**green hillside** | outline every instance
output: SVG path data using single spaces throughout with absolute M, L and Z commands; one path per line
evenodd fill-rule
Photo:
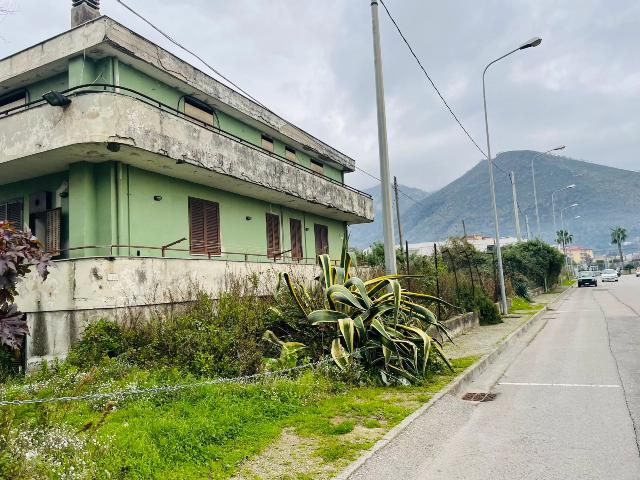
M 579 207 L 565 211 L 565 227 L 574 234 L 574 243 L 603 252 L 609 250 L 609 229 L 616 224 L 627 228 L 629 240 L 636 240 L 640 234 L 640 173 L 595 164 L 564 157 L 546 155 L 536 158 L 536 177 L 542 234 L 544 239 L 550 242 L 553 238 L 553 227 L 551 203 L 551 192 L 568 184 L 576 184 L 576 188 L 556 194 L 557 208 L 579 202 Z M 419 242 L 437 240 L 462 233 L 461 220 L 465 220 L 468 233 L 479 233 L 491 235 L 493 231 L 487 163 L 482 161 L 463 175 L 440 190 L 423 199 L 419 204 L 408 205 L 403 220 L 405 235 L 410 242 Z M 498 154 L 495 162 L 503 171 L 515 171 L 520 209 L 528 214 L 532 234 L 536 234 L 536 229 L 531 170 L 531 159 L 538 152 L 528 151 L 514 151 Z M 507 174 L 496 167 L 495 173 L 498 208 L 502 236 L 515 235 L 515 229 L 511 199 L 511 185 Z M 526 233 L 524 216 L 521 216 L 522 232 Z M 557 219 L 557 229 L 561 228 L 559 213 Z M 581 215 L 580 219 L 572 220 L 577 215 Z

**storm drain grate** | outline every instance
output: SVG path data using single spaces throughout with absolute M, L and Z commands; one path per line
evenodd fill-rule
M 493 393 L 482 392 L 478 393 L 469 392 L 464 395 L 461 399 L 468 401 L 481 402 L 485 402 L 492 401 L 496 398 L 497 394 Z

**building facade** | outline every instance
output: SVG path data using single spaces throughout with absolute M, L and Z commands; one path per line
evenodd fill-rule
M 271 110 L 228 87 L 108 17 L 100 16 L 95 1 L 73 6 L 71 30 L 0 61 L 0 217 L 31 228 L 59 264 L 43 288 L 25 284 L 18 306 L 31 315 L 77 312 L 81 302 L 87 310 L 146 303 L 127 289 L 95 287 L 110 275 L 140 277 L 140 268 L 152 268 L 143 276 L 160 275 L 157 280 L 167 282 L 176 261 L 182 262 L 178 272 L 199 272 L 201 282 L 211 282 L 224 265 L 232 269 L 281 265 L 314 264 L 317 254 L 326 253 L 338 258 L 348 224 L 373 221 L 372 198 L 344 184 L 345 173 L 354 172 L 355 161 L 275 114 Z M 79 291 L 92 285 L 94 297 Z M 85 271 L 87 279 L 78 277 L 77 271 Z

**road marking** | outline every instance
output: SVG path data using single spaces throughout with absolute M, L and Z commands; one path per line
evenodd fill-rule
M 522 383 L 516 382 L 499 382 L 498 385 L 524 386 L 544 386 L 567 387 L 583 387 L 606 388 L 620 388 L 620 385 L 610 384 L 581 384 L 559 383 L 530 383 L 526 382 Z
M 591 312 L 600 312 L 600 310 L 594 309 L 586 309 L 584 310 L 549 310 L 549 312 L 558 313 L 572 313 Z

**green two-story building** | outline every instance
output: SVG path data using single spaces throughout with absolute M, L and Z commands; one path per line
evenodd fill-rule
M 221 262 L 312 264 L 320 252 L 338 257 L 348 224 L 373 221 L 372 198 L 344 184 L 344 174 L 354 171 L 355 161 L 277 115 L 268 108 L 229 87 L 111 19 L 99 14 L 97 0 L 73 2 L 72 29 L 0 61 L 0 220 L 7 219 L 20 226 L 29 226 L 59 262 L 59 269 L 75 278 L 58 280 L 56 293 L 23 292 L 23 310 L 32 312 L 75 311 L 82 300 L 84 309 L 122 306 L 122 294 L 107 296 L 102 303 L 75 290 L 62 295 L 67 301 L 53 300 L 67 281 L 72 289 L 107 278 L 99 272 L 81 279 L 69 263 L 90 259 L 107 259 L 112 262 L 128 259 L 188 260 L 208 263 Z M 109 289 L 99 287 L 97 295 Z

